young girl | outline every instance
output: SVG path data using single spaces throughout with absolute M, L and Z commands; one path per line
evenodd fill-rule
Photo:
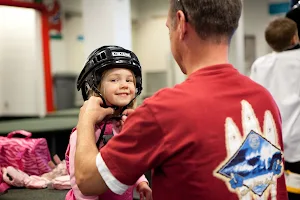
M 134 105 L 136 97 L 140 94 L 142 89 L 141 68 L 137 58 L 133 52 L 117 46 L 104 46 L 92 52 L 88 59 L 88 60 L 77 81 L 77 89 L 82 91 L 83 99 L 86 100 L 93 95 L 102 97 L 104 107 L 112 106 L 115 110 L 115 114 L 99 123 L 95 127 L 95 136 L 99 149 L 108 142 L 109 138 L 119 133 L 120 127 L 116 126 L 126 117 L 122 116 L 125 109 L 132 109 Z M 132 200 L 133 196 L 133 191 L 135 187 L 140 194 L 140 198 L 149 200 L 152 199 L 152 192 L 148 184 L 147 179 L 143 176 L 139 178 L 134 186 L 130 187 L 123 195 L 114 194 L 112 191 L 108 191 L 100 196 L 84 196 L 80 191 L 75 182 L 75 170 L 74 165 L 76 145 L 77 133 L 76 128 L 74 128 L 71 135 L 68 148 L 66 154 L 66 160 L 67 166 L 70 176 L 70 180 L 72 188 L 66 195 L 66 200 Z

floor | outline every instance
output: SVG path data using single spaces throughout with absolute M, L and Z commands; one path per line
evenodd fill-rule
M 48 200 L 64 200 L 65 198 L 65 196 L 68 191 L 69 190 L 62 190 L 44 189 L 9 189 L 8 192 L 0 196 L 0 199 L 3 200 Z
M 0 200 L 46 200 L 64 200 L 65 198 L 65 196 L 68 191 L 69 190 L 62 190 L 44 189 L 9 189 L 8 192 L 2 195 L 0 195 Z M 138 196 L 134 196 L 134 199 L 139 199 L 139 197 Z

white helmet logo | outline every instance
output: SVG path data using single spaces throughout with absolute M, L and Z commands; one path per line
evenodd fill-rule
M 112 52 L 112 55 L 115 56 L 121 56 L 131 58 L 131 57 L 130 53 L 122 52 Z

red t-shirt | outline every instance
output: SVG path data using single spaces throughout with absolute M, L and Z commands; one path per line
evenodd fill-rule
M 122 183 L 131 186 L 146 171 L 153 169 L 153 182 L 152 187 L 154 200 L 161 200 L 170 199 L 174 200 L 193 199 L 213 200 L 224 199 L 232 200 L 239 199 L 250 199 L 254 196 L 264 196 L 271 200 L 271 194 L 277 195 L 277 200 L 287 200 L 286 187 L 283 174 L 281 123 L 280 115 L 276 105 L 271 96 L 263 87 L 253 82 L 247 77 L 242 75 L 229 64 L 205 67 L 191 74 L 187 80 L 173 88 L 161 90 L 147 100 L 132 114 L 128 118 L 121 133 L 113 138 L 101 151 L 101 156 L 114 177 Z

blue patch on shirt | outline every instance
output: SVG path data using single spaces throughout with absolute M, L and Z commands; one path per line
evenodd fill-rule
M 282 153 L 280 149 L 279 149 L 264 138 L 259 134 L 253 131 L 251 131 L 248 135 L 245 140 L 241 146 L 233 156 L 217 173 L 218 173 L 230 179 L 229 183 L 233 189 L 240 188 L 245 186 L 254 193 L 260 196 L 262 196 L 264 192 L 273 182 L 273 177 L 276 175 L 280 175 L 282 171 Z

